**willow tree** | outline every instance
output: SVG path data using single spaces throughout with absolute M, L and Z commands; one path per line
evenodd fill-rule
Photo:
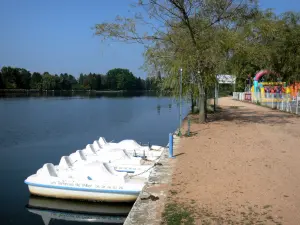
M 174 95 L 179 95 L 179 70 L 183 68 L 183 94 L 190 95 L 192 100 L 199 97 L 198 106 L 200 115 L 199 116 L 200 119 L 205 116 L 206 109 L 205 105 L 206 93 L 209 87 L 213 87 L 216 81 L 216 73 L 222 70 L 224 65 L 224 53 L 222 53 L 224 37 L 226 34 L 224 29 L 220 27 L 208 27 L 207 21 L 198 17 L 197 19 L 190 20 L 199 28 L 205 29 L 205 35 L 199 35 L 198 41 L 203 43 L 201 44 L 202 49 L 201 54 L 196 54 L 194 46 L 190 39 L 186 34 L 187 30 L 180 28 L 172 27 L 174 28 L 167 33 L 168 37 L 163 40 L 155 41 L 154 45 L 148 48 L 145 53 L 146 63 L 150 68 L 154 67 L 157 68 L 165 74 L 164 84 L 161 86 L 164 88 L 173 90 Z M 172 45 L 167 41 L 170 39 L 172 40 Z
M 166 66 L 162 64 L 160 66 L 165 68 L 169 75 L 178 74 L 178 68 L 181 67 L 189 68 L 185 74 L 192 74 L 194 82 L 198 89 L 200 108 L 199 119 L 200 123 L 205 121 L 205 91 L 213 74 L 216 70 L 216 60 L 213 53 L 216 51 L 215 45 L 211 45 L 212 31 L 215 29 L 226 26 L 231 29 L 237 25 L 237 21 L 246 19 L 253 14 L 257 7 L 256 0 L 138 0 L 134 6 L 138 13 L 134 17 L 129 18 L 118 16 L 114 22 L 97 24 L 95 26 L 95 34 L 100 36 L 104 39 L 108 39 L 132 43 L 139 43 L 144 45 L 148 49 L 155 48 L 158 44 L 167 45 L 166 51 L 158 53 L 159 55 L 154 54 L 156 64 L 166 62 L 163 60 L 158 60 L 158 56 L 163 58 L 167 58 L 175 54 L 173 62 L 167 61 L 171 63 Z M 184 34 L 184 41 L 176 40 L 174 33 Z

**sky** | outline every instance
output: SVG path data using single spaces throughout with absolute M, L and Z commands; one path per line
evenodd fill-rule
M 24 68 L 32 72 L 48 72 L 52 74 L 68 73 L 78 77 L 80 73 L 97 73 L 106 74 L 108 70 L 115 68 L 127 68 L 133 72 L 135 76 L 139 76 L 145 78 L 146 74 L 140 67 L 143 65 L 144 60 L 143 55 L 144 47 L 138 44 L 130 44 L 107 41 L 103 43 L 100 38 L 94 35 L 92 28 L 96 23 L 108 22 L 112 21 L 117 15 L 126 16 L 132 16 L 133 12 L 129 5 L 132 0 L 53 0 L 49 1 L 43 0 L 0 0 L 0 68 L 3 66 L 10 66 Z M 299 0 L 260 0 L 260 6 L 265 9 L 268 8 L 273 8 L 277 14 L 289 10 L 300 11 L 300 5 Z

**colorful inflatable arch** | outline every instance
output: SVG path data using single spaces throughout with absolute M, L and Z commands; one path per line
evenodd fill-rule
M 258 99 L 256 98 L 260 96 L 260 99 L 263 101 L 265 98 L 265 91 L 264 87 L 267 86 L 276 86 L 274 87 L 281 86 L 282 88 L 282 93 L 285 93 L 290 95 L 293 99 L 296 98 L 296 97 L 300 91 L 300 84 L 299 82 L 295 82 L 288 86 L 287 87 L 286 82 L 259 82 L 260 78 L 267 74 L 271 74 L 277 76 L 277 77 L 281 76 L 277 73 L 269 70 L 262 70 L 255 75 L 252 88 L 251 89 L 253 99 Z
M 258 92 L 258 87 L 259 89 L 258 84 L 258 82 L 261 77 L 267 74 L 272 74 L 277 76 L 277 77 L 280 75 L 272 71 L 268 70 L 263 70 L 259 72 L 255 75 L 253 85 L 254 83 L 254 92 Z

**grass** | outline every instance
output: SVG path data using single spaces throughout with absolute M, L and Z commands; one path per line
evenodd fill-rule
M 175 190 L 170 190 L 170 194 L 175 195 L 177 194 L 177 191 Z
M 251 224 L 260 225 L 268 224 L 279 225 L 283 224 L 272 216 L 272 205 L 266 205 L 262 207 L 254 206 L 254 207 L 241 205 L 238 210 L 234 210 L 231 208 L 227 208 L 222 212 L 215 213 L 211 208 L 207 207 L 198 207 L 195 200 L 191 200 L 189 204 L 187 203 L 172 202 L 171 198 L 167 204 L 163 213 L 163 225 L 196 225 L 194 224 L 211 225 L 219 224 L 226 225 L 253 225 Z
M 172 225 L 180 225 L 184 224 L 185 225 L 193 225 L 195 224 L 195 220 L 193 214 L 194 214 L 190 207 L 187 207 L 181 204 L 173 203 L 168 203 L 165 208 L 165 210 L 163 214 L 163 223 L 161 224 Z
M 241 107 L 239 106 L 230 106 L 230 108 L 235 109 L 237 109 Z

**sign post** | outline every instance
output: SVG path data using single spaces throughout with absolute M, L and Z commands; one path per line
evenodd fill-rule
M 298 114 L 299 110 L 298 112 L 300 105 L 300 96 L 297 96 L 296 101 L 296 112 L 297 116 Z
M 180 82 L 179 80 L 180 84 L 180 91 L 179 106 L 179 129 L 178 136 L 182 137 L 181 136 L 182 134 L 181 132 L 182 120 L 181 122 L 182 118 L 181 119 L 182 115 L 181 103 L 182 95 L 182 74 L 183 70 L 181 67 L 180 72 Z

